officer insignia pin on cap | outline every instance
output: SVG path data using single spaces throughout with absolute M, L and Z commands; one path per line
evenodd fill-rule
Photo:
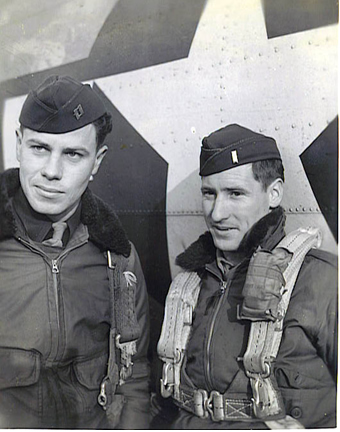
M 238 157 L 237 150 L 232 150 L 234 151 L 231 151 L 232 160 L 234 164 L 237 164 L 238 162 Z
M 74 110 L 73 112 L 75 117 L 78 121 L 82 116 L 84 113 L 84 112 L 83 108 L 81 104 L 79 104 Z
M 252 131 L 251 130 L 236 124 L 231 124 L 212 133 L 208 136 L 203 138 L 200 157 L 200 170 L 199 175 L 206 176 L 221 172 L 238 166 L 262 160 L 271 159 L 281 159 L 280 153 L 274 139 Z

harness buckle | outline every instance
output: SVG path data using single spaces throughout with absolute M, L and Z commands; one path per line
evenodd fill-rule
M 225 416 L 224 411 L 224 407 L 223 396 L 217 391 L 215 390 L 211 391 L 211 392 L 207 402 L 207 410 L 209 413 L 213 421 L 220 421 L 224 420 Z
M 116 346 L 121 352 L 121 361 L 127 369 L 131 366 L 133 365 L 132 358 L 133 355 L 136 354 L 136 341 L 129 341 L 124 343 L 120 343 L 121 334 L 117 334 L 116 336 L 115 343 L 116 341 Z
M 251 379 L 251 384 L 253 392 L 254 398 L 252 399 L 253 403 L 253 407 L 254 413 L 257 418 L 262 419 L 266 418 L 276 413 L 271 411 L 275 410 L 275 400 L 273 392 L 268 378 L 263 379 L 260 375 L 255 380 Z
M 133 367 L 132 357 L 136 352 L 136 341 L 129 341 L 124 343 L 120 343 L 121 334 L 118 334 L 115 339 L 116 346 L 120 351 L 121 355 L 120 384 L 121 386 L 126 380 L 126 379 L 132 376 L 133 370 L 132 365 Z
M 245 371 L 248 378 L 258 379 L 259 378 L 263 379 L 268 378 L 271 374 L 271 366 L 269 362 L 268 361 L 264 361 L 263 363 L 264 367 L 264 372 L 252 372 L 246 369 Z
M 172 364 L 167 362 L 163 366 L 162 374 L 162 378 L 160 381 L 160 388 L 162 397 L 166 398 L 170 397 L 173 393 L 174 385 L 174 369 Z
M 193 399 L 194 403 L 194 410 L 196 415 L 201 418 L 209 418 L 208 403 L 209 400 L 207 391 L 202 389 L 198 389 L 194 391 Z

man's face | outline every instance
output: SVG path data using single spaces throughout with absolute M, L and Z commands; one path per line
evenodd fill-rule
M 96 174 L 107 149 L 106 146 L 96 150 L 96 134 L 94 126 L 91 124 L 79 129 L 68 133 L 58 134 L 41 133 L 25 128 L 23 134 L 17 130 L 17 158 L 20 164 L 20 180 L 23 191 L 33 209 L 37 212 L 48 216 L 53 220 L 59 220 L 72 211 L 78 204 L 82 195 L 88 184 L 91 175 Z
M 244 236 L 253 225 L 270 211 L 272 196 L 271 186 L 265 192 L 260 182 L 256 181 L 253 175 L 252 168 L 252 164 L 246 164 L 212 175 L 202 177 L 202 186 L 203 210 L 207 226 L 212 235 L 215 246 L 222 251 L 229 252 L 236 252 Z

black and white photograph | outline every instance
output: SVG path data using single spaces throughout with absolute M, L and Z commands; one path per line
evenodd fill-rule
M 0 0 L 0 429 L 45 429 L 202 430 L 337 429 L 338 293 L 338 0 Z

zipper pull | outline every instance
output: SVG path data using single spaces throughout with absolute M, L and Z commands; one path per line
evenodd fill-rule
M 227 286 L 227 282 L 226 281 L 222 281 L 221 284 L 220 290 L 221 294 L 224 294 L 225 291 Z
M 52 260 L 52 273 L 59 273 L 59 269 L 58 267 L 57 260 Z

